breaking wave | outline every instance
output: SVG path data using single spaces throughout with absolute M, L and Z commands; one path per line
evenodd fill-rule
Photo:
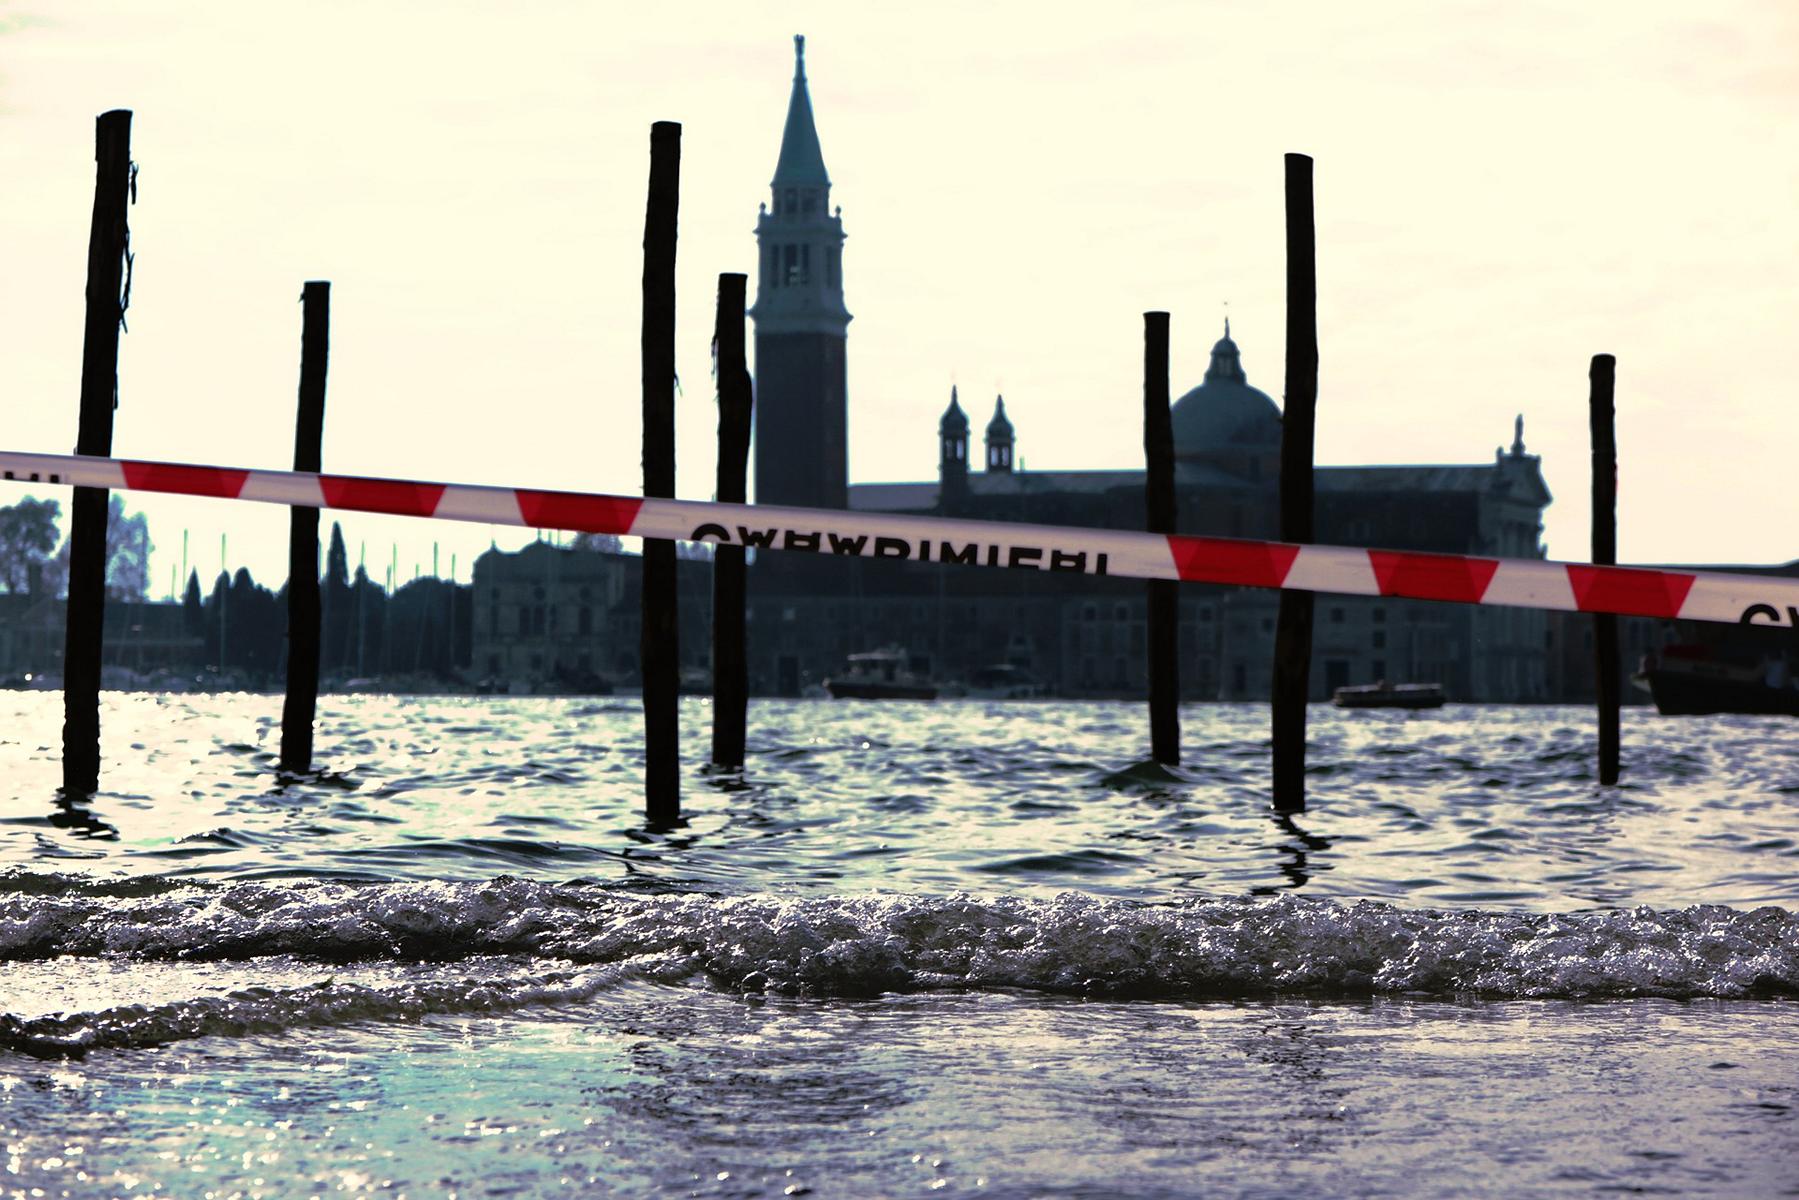
M 0 1042 L 19 1048 L 57 1043 L 139 1045 L 209 1032 L 266 1031 L 293 1024 L 412 1016 L 576 1001 L 623 980 L 834 997 L 939 989 L 1008 990 L 1132 999 L 1225 999 L 1291 995 L 1330 998 L 1400 995 L 1482 999 L 1799 996 L 1799 914 L 1773 907 L 1745 910 L 1716 905 L 1553 914 L 1404 908 L 1376 901 L 1347 904 L 1292 896 L 1204 898 L 1145 904 L 1070 893 L 1048 899 L 954 895 L 775 896 L 641 895 L 598 884 L 538 882 L 503 876 L 489 881 L 401 883 L 247 882 L 159 887 L 44 884 L 0 887 L 0 961 L 21 962 L 69 956 L 164 962 L 252 963 L 275 956 L 316 964 L 436 964 L 399 982 L 256 989 L 144 1009 L 119 1019 L 114 1033 L 54 1024 L 79 1018 L 4 1018 Z M 457 978 L 497 958 L 509 969 Z

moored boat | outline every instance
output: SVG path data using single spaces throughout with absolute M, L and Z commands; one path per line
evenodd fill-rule
M 1441 685 L 1436 683 L 1408 683 L 1389 685 L 1384 679 L 1374 684 L 1339 687 L 1333 694 L 1332 703 L 1338 707 L 1351 708 L 1383 708 L 1422 709 L 1440 707 L 1445 703 L 1445 696 Z
M 1799 716 L 1799 679 L 1795 679 L 1789 660 L 1781 654 L 1768 654 L 1753 662 L 1724 655 L 1711 645 L 1673 644 L 1654 654 L 1646 654 L 1632 681 L 1649 692 L 1659 712 L 1665 715 L 1705 715 L 1722 713 Z
M 1048 694 L 1048 689 L 1026 670 L 1013 664 L 996 664 L 976 669 L 971 674 L 962 693 L 970 698 L 1009 700 L 1042 698 Z
M 910 670 L 904 654 L 895 646 L 848 656 L 845 671 L 824 681 L 824 689 L 835 699 L 896 699 L 929 700 L 936 698 L 939 690 L 936 684 Z

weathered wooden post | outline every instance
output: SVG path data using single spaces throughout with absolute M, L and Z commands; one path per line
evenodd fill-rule
M 1144 313 L 1145 345 L 1144 370 L 1144 443 L 1146 458 L 1146 529 L 1151 533 L 1174 534 L 1176 513 L 1172 424 L 1169 400 L 1169 313 L 1156 311 Z M 1157 763 L 1174 764 L 1179 762 L 1178 677 L 1178 583 L 1167 580 L 1150 580 L 1147 585 L 1149 707 L 1152 756 Z
M 96 118 L 96 180 L 88 256 L 84 339 L 76 454 L 109 457 L 118 388 L 117 357 L 125 303 L 124 285 L 129 239 L 127 208 L 131 189 L 130 110 L 112 110 Z M 106 548 L 109 496 L 107 489 L 76 488 L 73 495 L 64 664 L 63 790 L 66 799 L 89 795 L 99 788 L 99 699 L 105 594 Z
M 1601 353 L 1591 359 L 1589 405 L 1592 457 L 1592 562 L 1596 565 L 1616 565 L 1616 516 L 1617 462 L 1614 419 L 1615 357 Z M 1617 617 L 1609 613 L 1594 613 L 1593 621 L 1598 719 L 1598 761 L 1600 782 L 1605 785 L 1617 784 L 1620 776 L 1620 680 Z
M 290 512 L 290 564 L 287 601 L 288 631 L 287 671 L 280 753 L 281 769 L 295 774 L 310 771 L 320 663 L 319 510 L 297 505 Z M 294 462 L 294 471 L 322 471 L 322 438 L 329 343 L 329 281 L 310 281 L 304 284 L 302 349 Z
M 676 469 L 674 424 L 675 348 L 675 278 L 681 125 L 673 122 L 655 122 L 651 131 L 651 163 L 644 240 L 642 332 L 641 336 L 644 496 L 674 498 Z M 679 668 L 675 546 L 670 540 L 648 540 L 644 543 L 640 651 L 645 728 L 646 780 L 646 819 L 663 825 L 679 818 Z
M 1286 231 L 1287 256 L 1286 385 L 1281 453 L 1280 538 L 1287 542 L 1309 543 L 1313 538 L 1313 478 L 1314 432 L 1318 369 L 1315 240 L 1311 157 L 1290 153 L 1285 156 Z M 1310 592 L 1282 590 L 1279 601 L 1272 694 L 1273 773 L 1271 798 L 1277 812 L 1303 811 L 1306 804 L 1304 772 L 1314 596 Z
M 735 769 L 744 766 L 747 716 L 747 669 L 745 635 L 746 572 L 744 547 L 735 544 L 715 546 L 713 565 L 713 734 L 712 761 L 715 767 Z M 747 277 L 743 274 L 720 274 L 714 337 L 719 408 L 717 484 L 717 500 L 728 503 L 745 503 L 747 496 L 747 470 L 752 420 L 752 389 L 746 361 L 744 321 Z

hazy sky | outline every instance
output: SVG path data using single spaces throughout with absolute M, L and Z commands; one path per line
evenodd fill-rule
M 1025 469 L 1140 466 L 1141 311 L 1172 311 L 1175 395 L 1198 383 L 1227 309 L 1251 382 L 1279 398 L 1283 356 L 1282 153 L 1316 157 L 1321 363 L 1317 448 L 1320 463 L 1487 461 L 1520 414 L 1556 499 L 1546 515 L 1552 556 L 1588 554 L 1586 367 L 1593 352 L 1617 354 L 1622 560 L 1774 562 L 1799 557 L 1799 7 L 1788 1 L 1240 3 L 831 5 L 491 3 L 0 0 L 0 374 L 7 448 L 67 452 L 74 446 L 95 114 L 130 107 L 141 186 L 131 217 L 137 259 L 114 444 L 118 455 L 284 468 L 291 463 L 303 280 L 334 282 L 325 467 L 346 472 L 626 492 L 639 491 L 638 286 L 650 122 L 681 121 L 679 493 L 711 494 L 716 416 L 707 354 L 717 272 L 754 270 L 752 227 L 775 163 L 792 71 L 791 34 L 803 31 L 822 146 L 846 226 L 852 481 L 931 478 L 937 420 L 954 382 L 979 427 L 1003 390 Z M 264 506 L 147 499 L 160 593 L 191 529 L 191 560 L 210 583 L 226 528 L 232 560 L 273 585 L 285 574 L 286 513 Z M 456 553 L 461 577 L 495 530 L 347 516 L 345 529 L 379 580 L 397 539 L 402 577 Z

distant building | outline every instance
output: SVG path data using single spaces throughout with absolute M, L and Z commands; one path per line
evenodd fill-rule
M 971 461 L 971 422 L 955 390 L 937 428 L 938 467 L 936 480 L 848 485 L 845 480 L 847 404 L 841 220 L 825 214 L 830 189 L 804 71 L 803 40 L 796 39 L 796 69 L 772 190 L 758 222 L 759 280 L 755 305 L 757 498 L 761 502 L 1069 525 L 1143 529 L 1145 514 L 1143 471 L 1022 471 L 1016 457 L 1017 430 L 1000 397 L 985 428 L 981 470 Z M 1145 607 L 1141 585 L 1076 576 L 1026 575 L 900 563 L 784 563 L 773 554 L 756 571 L 750 650 L 754 680 L 765 690 L 794 694 L 836 670 L 845 654 L 891 642 L 908 649 L 918 667 L 949 678 L 994 662 L 1011 662 L 1070 694 L 1140 694 L 1144 686 Z M 1536 457 L 1525 452 L 1520 417 L 1510 451 L 1475 465 L 1323 467 L 1316 470 L 1317 532 L 1320 542 L 1509 557 L 1541 556 L 1541 511 L 1551 500 Z M 1460 699 L 1535 700 L 1550 696 L 1548 625 L 1540 611 L 1320 596 L 1315 636 L 1314 693 L 1381 678 L 1437 680 Z M 1270 397 L 1250 384 L 1227 322 L 1202 382 L 1172 405 L 1179 530 L 1197 534 L 1270 539 L 1277 533 L 1281 412 Z M 1276 596 L 1264 591 L 1189 586 L 1182 591 L 1183 691 L 1190 697 L 1242 699 L 1268 695 Z
M 641 558 L 620 553 L 561 547 L 540 540 L 515 553 L 490 550 L 476 560 L 473 575 L 473 618 L 470 681 L 522 692 L 580 691 L 638 684 L 641 580 Z M 678 601 L 680 605 L 680 662 L 693 673 L 704 675 L 710 660 L 710 571 L 707 562 L 682 559 L 677 566 Z
M 153 676 L 171 674 L 191 676 L 203 658 L 204 639 L 187 628 L 181 604 L 108 599 L 103 612 L 102 686 L 126 686 Z M 66 641 L 67 600 L 51 594 L 0 594 L 0 686 L 27 683 L 27 676 L 60 682 Z
M 847 482 L 847 332 L 840 210 L 834 209 L 810 99 L 801 39 L 796 39 L 796 67 L 771 193 L 757 220 L 755 462 L 758 503 L 1130 529 L 1145 528 L 1144 472 L 1137 470 L 1024 471 L 1017 455 L 1019 407 L 997 397 L 982 433 L 982 459 L 972 458 L 973 422 L 954 387 L 936 429 L 936 478 L 852 485 Z M 949 681 L 998 662 L 1025 668 L 1062 695 L 1142 696 L 1146 688 L 1146 603 L 1142 582 L 1078 575 L 768 553 L 752 565 L 748 652 L 753 692 L 794 696 L 816 688 L 854 652 L 897 644 L 919 670 Z M 1313 697 L 1324 700 L 1335 687 L 1379 680 L 1441 682 L 1452 700 L 1548 701 L 1591 695 L 1590 621 L 1533 610 L 1319 594 L 1314 625 Z M 1321 543 L 1510 558 L 1542 557 L 1542 513 L 1551 500 L 1538 456 L 1527 453 L 1520 416 L 1510 445 L 1485 463 L 1316 467 L 1316 537 Z M 636 559 L 574 554 L 538 544 L 516 555 L 488 554 L 477 567 L 475 673 L 531 683 L 590 672 L 621 679 L 636 671 Z M 1282 417 L 1276 402 L 1251 384 L 1227 321 L 1202 381 L 1172 405 L 1179 529 L 1184 533 L 1263 539 L 1277 536 Z M 1181 688 L 1186 699 L 1260 699 L 1269 695 L 1277 592 L 1186 584 L 1180 591 Z M 708 660 L 707 593 L 700 578 L 683 576 L 682 662 L 700 672 Z M 1673 634 L 1653 621 L 1625 621 L 1626 665 Z M 1136 421 L 1134 399 L 1116 409 Z
M 780 153 L 771 183 L 772 205 L 763 205 L 755 228 L 759 251 L 758 293 L 753 309 L 757 381 L 754 410 L 757 503 L 841 509 L 845 506 L 847 479 L 847 327 L 852 317 L 844 305 L 841 210 L 830 211 L 830 185 L 815 127 L 805 73 L 803 37 L 795 37 L 796 68 Z M 785 469 L 796 461 L 807 464 L 801 472 Z

